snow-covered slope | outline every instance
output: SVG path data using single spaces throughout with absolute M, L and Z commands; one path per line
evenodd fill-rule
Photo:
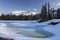
M 38 23 L 35 21 L 2 21 L 4 22 L 0 21 L 0 35 L 1 37 L 12 38 L 15 40 L 60 40 L 60 30 L 59 32 L 60 28 L 60 23 L 56 25 L 48 25 L 48 23 L 53 22 L 60 22 L 60 19 L 52 19 L 54 20 L 50 20 L 46 22 Z M 45 37 L 48 36 L 47 38 L 42 38 L 40 37 Z

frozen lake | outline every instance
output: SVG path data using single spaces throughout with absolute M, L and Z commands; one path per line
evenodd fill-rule
M 4 21 L 0 20 L 0 36 L 4 37 L 8 37 L 13 38 L 17 40 L 24 40 L 22 39 L 26 40 L 24 39 L 31 40 L 41 40 L 39 39 L 43 40 L 45 39 L 48 40 L 52 39 L 50 40 L 55 39 L 50 37 L 53 37 L 55 36 L 55 34 L 52 30 L 51 32 L 52 29 L 49 30 L 48 28 L 51 26 L 51 27 L 53 26 L 46 24 L 50 22 L 49 20 L 49 22 L 39 23 L 36 21 L 6 21 L 2 20 Z

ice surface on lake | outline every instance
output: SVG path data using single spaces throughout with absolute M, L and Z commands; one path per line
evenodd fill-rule
M 4 21 L 0 20 L 0 35 L 1 37 L 12 38 L 16 40 L 60 40 L 60 30 L 59 32 L 60 28 L 60 23 L 56 25 L 52 26 L 54 25 L 48 25 L 48 23 L 53 22 L 60 22 L 60 19 L 52 19 L 54 20 L 50 20 L 46 22 L 39 23 L 36 21 L 6 21 L 2 20 Z M 51 37 L 44 38 L 40 38 L 40 37 L 49 36 L 47 35 L 51 35 Z
M 8 28 L 6 23 L 0 23 L 0 33 L 5 34 L 10 34 L 14 33 L 15 34 L 13 31 Z

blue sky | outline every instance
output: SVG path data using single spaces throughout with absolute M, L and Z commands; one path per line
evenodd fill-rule
M 35 8 L 39 10 L 40 10 L 42 6 L 44 3 L 49 1 L 52 8 L 53 6 L 55 9 L 60 7 L 60 0 L 0 0 L 0 13 L 9 13 L 16 10 L 28 10 L 29 9 L 31 11 Z

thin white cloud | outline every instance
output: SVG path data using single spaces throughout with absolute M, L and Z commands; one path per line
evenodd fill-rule
M 60 2 L 59 2 L 55 4 L 58 6 L 60 6 Z
M 56 2 L 58 3 L 53 3 L 53 5 L 60 6 L 60 2 Z

